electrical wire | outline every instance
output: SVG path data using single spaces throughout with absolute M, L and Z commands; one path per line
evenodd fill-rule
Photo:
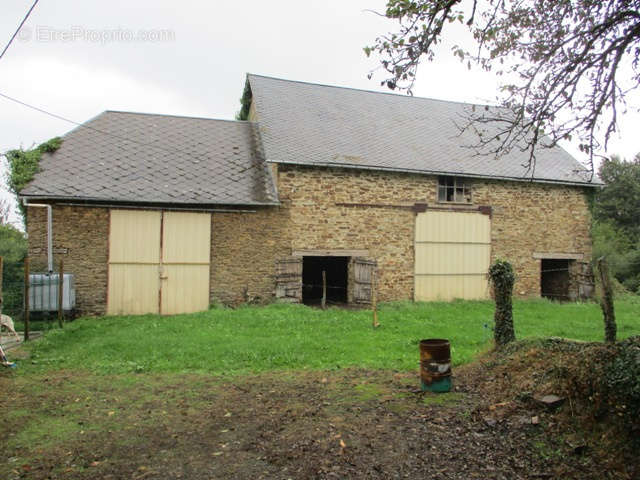
M 142 142 L 125 137 L 103 130 L 84 124 L 75 121 L 27 103 L 15 98 L 0 92 L 0 97 L 4 98 L 8 100 L 39 112 L 52 117 L 69 123 L 81 128 L 89 129 L 98 133 L 142 146 L 154 148 L 158 150 L 170 153 L 180 153 L 186 155 L 199 161 L 203 160 L 204 156 L 198 156 L 186 151 L 178 149 L 170 149 L 156 145 L 153 143 L 148 143 Z M 125 147 L 117 145 L 120 149 Z M 6 156 L 6 153 L 1 154 Z
M 31 7 L 28 11 L 18 27 L 12 36 L 0 55 L 0 59 L 3 59 L 2 58 L 12 43 L 22 27 L 26 21 L 37 4 L 39 0 L 35 0 L 35 1 Z

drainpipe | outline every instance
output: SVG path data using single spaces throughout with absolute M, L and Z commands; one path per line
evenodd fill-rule
M 48 269 L 50 275 L 53 271 L 53 263 L 52 232 L 52 209 L 51 205 L 46 204 L 42 204 L 28 203 L 27 198 L 23 198 L 23 205 L 26 207 L 38 207 L 47 209 L 47 247 Z

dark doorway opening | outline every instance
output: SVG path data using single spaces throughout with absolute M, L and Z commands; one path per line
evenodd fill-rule
M 307 305 L 316 305 L 321 303 L 323 292 L 322 283 L 322 272 L 326 271 L 327 299 L 327 303 L 347 303 L 348 267 L 349 257 L 309 256 L 303 257 L 303 303 Z
M 570 299 L 569 294 L 570 279 L 569 270 L 569 260 L 545 259 L 541 259 L 541 296 L 553 300 L 562 301 L 566 301 Z

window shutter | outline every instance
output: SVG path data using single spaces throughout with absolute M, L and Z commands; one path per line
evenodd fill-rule
M 302 277 L 303 257 L 284 257 L 276 261 L 276 283 L 275 298 L 281 301 L 293 303 L 300 303 L 302 300 Z
M 357 257 L 353 259 L 353 277 L 354 281 L 353 300 L 355 303 L 368 304 L 372 303 L 372 293 L 374 277 L 374 273 L 377 267 L 377 262 L 373 259 Z

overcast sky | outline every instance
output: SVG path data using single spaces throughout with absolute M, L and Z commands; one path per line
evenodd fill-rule
M 365 10 L 383 11 L 385 2 L 378 0 L 250 0 L 231 2 L 144 0 L 128 1 L 66 0 L 40 0 L 21 33 L 0 62 L 0 92 L 77 122 L 83 122 L 107 109 L 232 119 L 239 107 L 246 72 L 283 78 L 388 92 L 380 86 L 381 72 L 369 81 L 366 74 L 378 65 L 376 58 L 367 59 L 361 48 L 374 42 L 375 37 L 394 29 L 396 24 Z M 442 47 L 443 53 L 435 63 L 423 65 L 414 93 L 418 96 L 478 103 L 494 103 L 498 84 L 493 75 L 467 69 L 448 52 L 453 44 L 469 41 L 462 29 Z M 73 125 L 47 116 L 0 98 L 0 151 L 22 146 L 26 148 L 72 129 Z M 34 0 L 3 0 L 0 21 L 0 48 L 4 46 Z M 637 114 L 621 119 L 622 135 L 612 139 L 609 151 L 631 158 L 640 148 L 633 140 L 640 126 Z M 570 145 L 566 148 L 581 160 Z

